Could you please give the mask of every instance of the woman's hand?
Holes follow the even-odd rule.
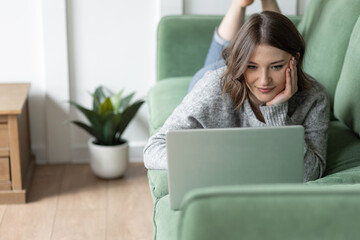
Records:
[[[270,101],[266,103],[267,106],[285,103],[286,102],[298,91],[298,80],[296,64],[296,58],[292,57],[289,63],[289,68],[286,69],[286,78],[285,89],[276,96]]]

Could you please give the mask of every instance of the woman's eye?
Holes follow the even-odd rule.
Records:
[[[282,65],[278,65],[271,67],[275,70],[279,70],[284,66]]]
[[[252,65],[248,65],[248,69],[256,69],[256,66]]]

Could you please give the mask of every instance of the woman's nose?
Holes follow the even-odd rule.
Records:
[[[265,70],[261,71],[260,80],[261,84],[265,86],[271,81],[270,78],[268,70],[264,69]]]

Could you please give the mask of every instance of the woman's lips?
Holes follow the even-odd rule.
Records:
[[[271,92],[274,88],[256,88],[262,93],[267,93]]]

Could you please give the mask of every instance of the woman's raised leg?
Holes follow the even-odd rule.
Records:
[[[262,2],[262,11],[272,11],[276,12],[281,13],[281,11],[278,5],[276,0],[261,0]]]
[[[247,6],[251,4],[255,0],[233,0],[230,7],[219,26],[215,31],[213,37],[212,42],[208,51],[204,66],[204,67],[197,72],[193,77],[189,85],[188,92],[190,92],[193,87],[204,75],[207,71],[214,70],[221,67],[225,65],[224,61],[221,56],[221,53],[225,47],[227,47],[230,43],[230,42],[244,22],[245,12]]]
[[[218,32],[220,36],[224,39],[228,41],[231,41],[232,39],[243,24],[244,22],[246,7],[253,3],[254,0],[233,0],[228,11],[227,12],[218,28]]]

